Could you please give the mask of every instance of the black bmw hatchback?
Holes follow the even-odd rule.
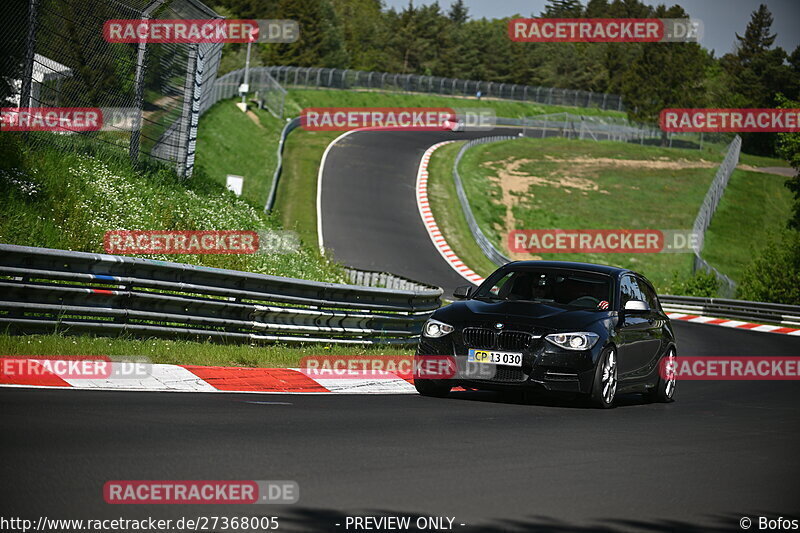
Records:
[[[578,393],[586,396],[593,405],[604,408],[612,407],[617,393],[643,392],[654,401],[671,402],[675,391],[676,344],[670,321],[662,309],[652,285],[645,277],[632,271],[608,266],[569,262],[521,261],[510,263],[498,269],[478,287],[459,287],[454,295],[462,300],[437,310],[424,325],[417,351],[418,360],[423,361],[429,356],[453,356],[461,361],[460,370],[448,379],[414,379],[415,386],[422,395],[445,396],[456,386],[495,390],[530,388]]]

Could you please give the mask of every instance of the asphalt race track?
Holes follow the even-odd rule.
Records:
[[[416,176],[422,154],[432,145],[445,140],[463,140],[494,135],[517,135],[521,130],[517,128],[498,128],[488,132],[448,132],[370,131],[353,133],[338,141],[329,151],[322,171],[321,204],[324,244],[339,262],[358,269],[387,271],[444,288],[447,297],[455,287],[469,283],[444,261],[431,242],[417,210],[415,194]]]
[[[679,381],[676,403],[648,404],[638,395],[621,396],[616,409],[596,411],[569,397],[541,397],[527,400],[488,392],[458,392],[443,400],[418,396],[156,393],[0,388],[2,458],[0,465],[2,516],[32,518],[171,518],[209,516],[278,516],[281,531],[346,531],[347,516],[433,516],[454,518],[454,531],[740,531],[739,520],[747,515],[757,528],[758,516],[800,518],[800,384],[796,381]],[[465,283],[435,251],[419,218],[414,199],[414,179],[422,152],[435,142],[482,133],[353,133],[330,150],[324,169],[322,199],[325,243],[340,261],[359,268],[390,271],[450,289]],[[300,486],[300,502],[284,506],[107,505],[101,489],[108,480],[158,480],[295,480]],[[798,356],[800,338],[674,321],[680,356]]]
[[[587,409],[574,400],[544,397],[528,403],[495,393],[463,392],[441,400],[415,396],[260,395],[0,389],[2,450],[0,499],[5,516],[81,518],[278,515],[282,530],[344,531],[345,515],[385,514],[455,516],[456,530],[509,530],[603,531],[738,530],[740,516],[798,517],[800,513],[800,463],[796,460],[800,444],[800,385],[796,382],[696,382],[679,382],[676,403],[648,405],[636,395],[620,397],[620,407],[606,411]],[[300,483],[300,502],[291,506],[138,506],[104,504],[102,485],[112,479],[290,479]],[[800,338],[701,325],[675,323],[682,355],[798,355]]]

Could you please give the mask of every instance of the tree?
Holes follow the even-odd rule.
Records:
[[[697,43],[682,42],[672,43],[642,43],[640,54],[625,73],[623,81],[623,96],[627,105],[629,118],[650,123],[655,123],[663,109],[696,107],[704,101],[703,84],[705,71],[710,59]],[[674,6],[668,10],[661,6],[654,11],[654,18],[686,18],[686,13],[678,6]],[[667,137],[665,132],[662,136],[662,145],[666,143]]]
[[[347,68],[349,62],[349,56],[345,46],[342,27],[330,0],[317,0],[310,2],[303,0],[281,0],[278,6],[277,13],[281,18],[292,19],[300,24],[300,38],[296,42],[270,45],[262,49],[262,56],[267,64],[312,67]]]
[[[390,36],[386,23],[386,18],[381,11],[381,0],[333,0],[333,5],[339,21],[341,21],[345,47],[350,57],[349,68],[361,70],[380,70],[385,67],[390,53],[386,46]]]
[[[796,172],[795,176],[790,178],[786,182],[786,186],[792,191],[795,202],[793,208],[793,213],[788,223],[788,227],[795,230],[800,231],[800,133],[782,133],[778,135],[777,151],[779,155],[787,160]],[[790,100],[779,94],[777,97],[780,108],[795,109],[800,108],[800,102]]]
[[[583,16],[583,6],[579,0],[549,0],[545,6],[545,10],[541,14],[542,17],[549,18],[579,18]]]
[[[464,4],[463,0],[457,0],[451,4],[450,10],[448,14],[448,18],[453,22],[458,25],[463,25],[469,19],[468,10]]]
[[[731,90],[736,96],[731,99],[738,102],[740,107],[767,108],[776,105],[775,95],[780,93],[796,97],[800,81],[800,76],[787,62],[787,54],[781,47],[773,48],[776,35],[770,31],[773,18],[766,5],[762,4],[752,14],[743,36],[736,35],[737,49],[735,54],[727,54],[720,61],[732,80]],[[770,154],[774,153],[776,138],[774,133],[742,133],[743,145],[753,153]]]

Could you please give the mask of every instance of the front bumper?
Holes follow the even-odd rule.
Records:
[[[583,351],[564,350],[547,341],[543,337],[536,340],[528,349],[522,350],[523,360],[521,367],[494,365],[494,375],[489,379],[465,379],[462,375],[451,381],[454,385],[495,390],[527,388],[538,388],[550,391],[581,393],[590,393],[594,378],[596,362],[602,349],[599,343],[589,350]],[[469,347],[461,343],[459,335],[455,332],[447,336],[437,339],[421,337],[417,350],[417,356],[454,356],[461,361],[466,359]]]

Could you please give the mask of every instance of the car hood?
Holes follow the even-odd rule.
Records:
[[[543,303],[511,301],[497,302],[488,302],[476,300],[469,300],[453,303],[440,309],[434,314],[434,318],[441,320],[454,326],[473,325],[482,323],[503,322],[529,324],[533,327],[544,328],[554,330],[577,329],[610,317],[613,312],[576,309],[566,309],[562,307]]]

